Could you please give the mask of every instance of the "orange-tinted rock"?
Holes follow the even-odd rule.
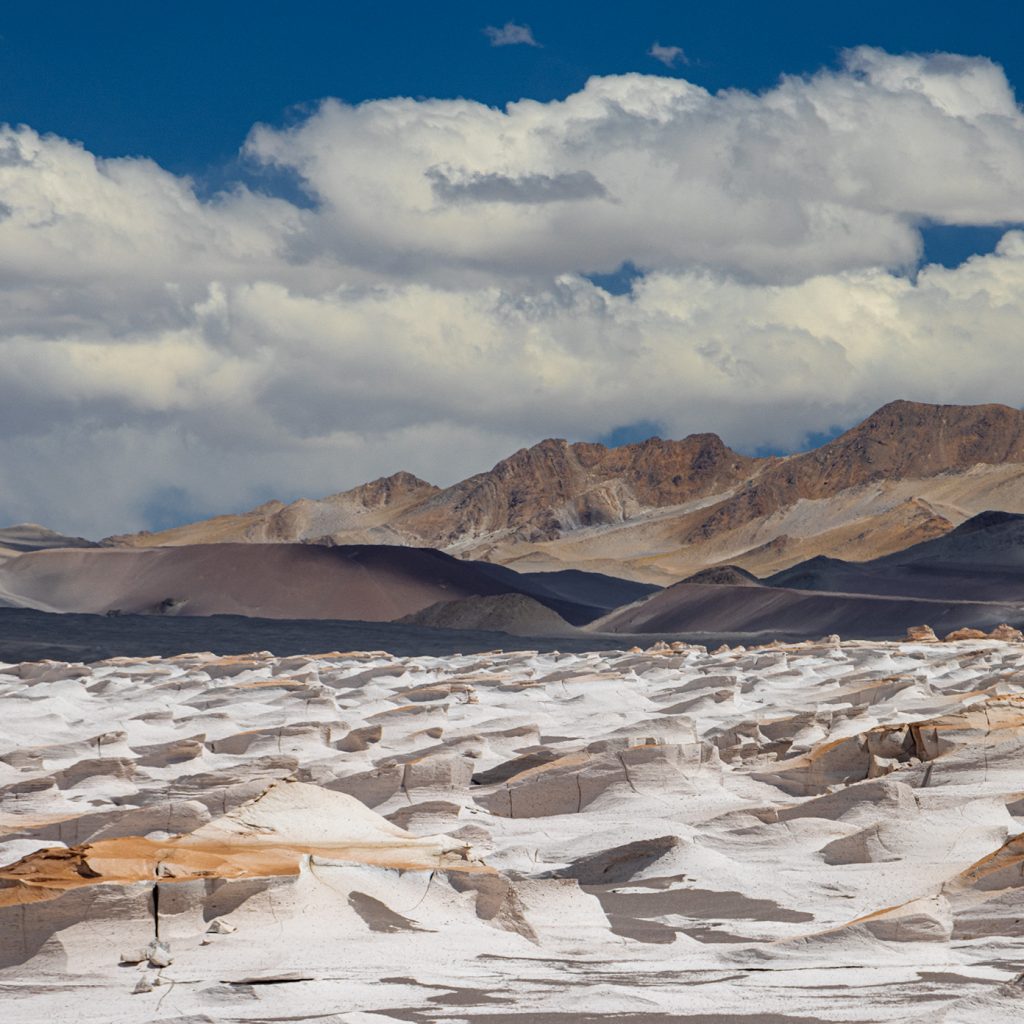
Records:
[[[994,628],[989,634],[990,638],[1007,642],[1024,642],[1024,632],[1005,623],[1003,623]]]
[[[972,628],[961,628],[951,632],[944,637],[945,642],[953,642],[963,640],[989,639],[989,636],[983,631]]]

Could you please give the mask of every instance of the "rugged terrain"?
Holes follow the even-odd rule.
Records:
[[[1024,788],[1020,775],[1024,721],[1024,645],[987,639],[941,643],[842,643],[831,637],[820,643],[716,651],[684,646],[575,655],[521,653],[399,658],[384,653],[224,657],[202,654],[81,664],[0,663],[0,998],[5,1022],[323,1021],[346,1024],[395,1021],[594,1024],[892,1022],[902,1024],[985,1024],[1019,1019],[1024,1003],[1020,974]]]
[[[488,471],[441,490],[405,472],[324,499],[266,504],[246,514],[226,516],[162,532],[110,538],[112,544],[144,546],[226,542],[288,542],[379,543],[434,547],[459,555],[533,570],[588,569],[666,585],[719,562],[731,562],[764,576],[819,554],[865,561],[940,535],[985,509],[1024,513],[1024,413],[1002,405],[942,406],[898,401],[881,408],[862,423],[815,450],[782,458],[751,458],[732,451],[714,434],[698,434],[679,441],[652,440],[610,449],[598,444],[548,440],[510,456]]]

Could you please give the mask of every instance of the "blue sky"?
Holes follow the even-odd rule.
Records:
[[[221,0],[217,3],[107,0],[92,4],[59,0],[44,5],[22,4],[0,15],[0,121],[23,123],[82,142],[98,156],[148,156],[174,172],[195,176],[199,187],[213,192],[238,179],[296,198],[289,182],[238,162],[239,149],[254,122],[285,124],[305,115],[317,100],[330,96],[352,103],[394,96],[468,98],[499,106],[521,98],[558,99],[580,89],[589,77],[634,71],[678,75],[712,90],[735,88],[758,91],[774,85],[781,74],[805,74],[835,62],[843,48],[865,44],[893,51],[985,54],[1005,67],[1011,82],[1024,80],[1024,5],[1002,2],[875,2],[826,4],[797,0],[781,3],[729,0],[713,5],[690,3],[400,3],[367,5],[336,2],[275,3]],[[991,228],[939,227],[924,234],[926,258],[954,266],[972,253],[990,251],[1001,233]],[[492,46],[484,30],[510,23],[529,27],[538,45]],[[683,51],[669,67],[648,54],[654,42]]]
[[[1000,3],[428,4],[106,2],[7,5],[0,15],[0,520],[36,520],[94,535],[248,506],[268,497],[327,494],[403,467],[444,485],[546,436],[621,441],[712,430],[744,452],[789,451],[836,432],[890,399],[1020,404],[1019,327],[1024,311],[1024,128],[1017,92],[1024,81],[1024,5]]]
[[[290,110],[331,95],[351,103],[394,96],[467,97],[495,106],[524,97],[550,101],[578,90],[589,77],[634,71],[678,74],[711,90],[733,87],[757,91],[772,86],[781,74],[804,74],[833,63],[843,48],[867,44],[894,52],[948,52],[985,55],[1004,66],[1012,83],[1024,80],[1024,6],[1004,0],[828,3],[800,1],[722,0],[714,4],[686,2],[578,3],[413,2],[378,4],[319,2],[108,0],[51,3],[6,5],[0,16],[0,119],[81,140],[92,151],[103,156],[146,155],[174,171],[194,173],[234,157],[253,123],[286,121]],[[539,45],[492,47],[482,30],[511,22],[530,26]],[[668,69],[646,54],[655,41],[684,49],[687,62]]]

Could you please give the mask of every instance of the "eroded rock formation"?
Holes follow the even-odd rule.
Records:
[[[920,636],[903,643],[844,642],[830,635],[815,643],[716,650],[681,643],[582,655],[516,653],[401,659],[383,653],[119,659],[88,665],[42,662],[0,667],[0,980],[6,1022],[62,1018],[99,1021],[311,1019],[447,1020],[526,1012],[554,1021],[581,1008],[651,1023],[693,1014],[747,1016],[753,992],[766,1019],[815,1018],[989,1024],[1017,1013],[1024,823],[1024,645],[985,637],[940,643]]]

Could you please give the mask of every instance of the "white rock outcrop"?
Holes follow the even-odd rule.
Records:
[[[1024,644],[1005,634],[938,644],[919,631],[904,643],[821,642],[729,650],[680,645],[576,655],[511,652],[437,658],[396,658],[377,651],[278,659],[267,653],[0,666],[0,996],[4,1023],[70,1019],[95,1024],[184,1020],[477,1020],[523,1013],[535,1019],[719,1019],[759,1013],[767,1019],[872,1020],[982,1024],[1017,1018],[1024,887]]]

